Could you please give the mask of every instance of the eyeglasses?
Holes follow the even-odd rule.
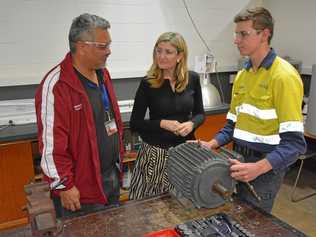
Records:
[[[94,42],[88,41],[83,41],[82,43],[89,45],[92,45],[97,48],[102,50],[109,49],[111,44],[111,42],[107,43]]]
[[[176,50],[164,49],[156,47],[154,51],[156,55],[158,55],[159,56],[164,54],[165,55],[168,57],[174,56],[174,55],[178,54],[178,51]]]
[[[241,38],[239,39],[244,39],[250,36],[251,35],[255,34],[259,34],[262,30],[251,30],[247,31],[244,31],[234,32],[234,39]]]

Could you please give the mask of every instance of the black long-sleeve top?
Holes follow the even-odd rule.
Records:
[[[199,75],[193,71],[189,71],[189,78],[188,85],[182,93],[173,92],[169,80],[165,80],[160,88],[151,88],[146,77],[141,81],[135,96],[134,104],[130,122],[131,129],[139,133],[143,141],[151,145],[157,146],[166,149],[184,142],[190,139],[194,139],[194,130],[202,124],[205,118],[202,97]],[[185,137],[175,135],[175,134],[160,127],[160,121],[164,119],[169,120],[176,120],[181,123],[188,121],[192,121],[194,125],[193,131]],[[149,111],[149,119],[144,119],[148,107]]]

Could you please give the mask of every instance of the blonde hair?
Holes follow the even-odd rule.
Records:
[[[183,56],[177,64],[175,70],[175,79],[176,77],[175,91],[179,93],[183,91],[186,87],[188,83],[188,71],[187,62],[188,52],[186,43],[182,36],[178,33],[172,32],[166,32],[159,36],[159,37],[155,44],[153,51],[153,62],[147,74],[148,82],[152,88],[160,88],[164,81],[163,75],[162,71],[157,64],[155,58],[155,50],[159,43],[164,42],[168,42],[176,48],[178,54],[182,52]]]

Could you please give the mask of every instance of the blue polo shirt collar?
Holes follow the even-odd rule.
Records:
[[[263,60],[260,65],[259,68],[262,67],[266,69],[269,69],[273,63],[277,55],[276,54],[274,49],[272,47],[271,49],[267,55]],[[252,63],[250,59],[249,59],[245,62],[244,67],[247,71],[248,70],[252,67]]]

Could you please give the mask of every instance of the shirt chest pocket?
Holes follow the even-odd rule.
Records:
[[[238,89],[240,90],[236,90],[233,94],[233,100],[235,104],[235,105],[239,105],[243,103],[246,97],[246,90],[244,89]]]
[[[249,102],[257,107],[259,107],[265,109],[270,109],[274,107],[273,104],[273,99],[272,94],[269,90],[260,88],[254,90],[249,93]]]

